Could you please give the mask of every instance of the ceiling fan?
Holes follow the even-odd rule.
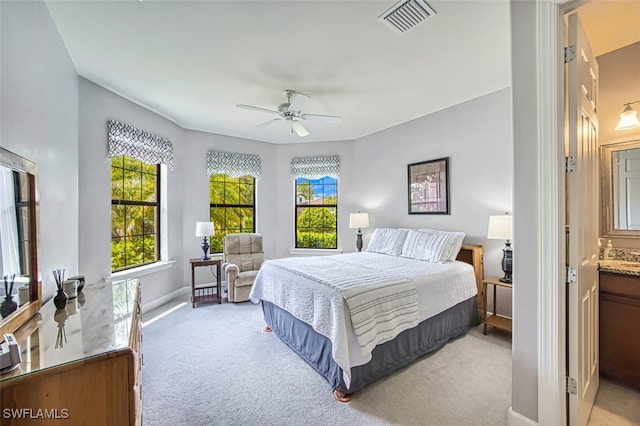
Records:
[[[291,131],[296,133],[301,138],[310,134],[300,122],[301,120],[318,121],[337,124],[341,122],[341,117],[337,116],[316,114],[307,114],[301,112],[302,107],[312,98],[305,94],[288,89],[283,91],[287,101],[278,105],[276,110],[267,109],[250,105],[240,104],[235,105],[239,108],[269,113],[278,115],[278,117],[261,124],[260,127],[266,126],[280,120],[285,120],[291,123]]]

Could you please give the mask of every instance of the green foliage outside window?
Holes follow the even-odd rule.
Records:
[[[308,248],[331,249],[337,248],[337,180],[329,177],[314,180],[303,178],[296,179],[296,248]]]
[[[255,179],[250,176],[234,178],[224,174],[215,174],[210,176],[210,219],[214,224],[214,234],[211,238],[210,247],[210,253],[218,253],[223,251],[223,237],[230,233],[255,232]]]
[[[155,262],[159,257],[159,202],[158,189],[159,166],[147,164],[126,156],[119,156],[111,159],[111,182],[112,204],[111,213],[112,233],[111,247],[112,271],[117,271]]]

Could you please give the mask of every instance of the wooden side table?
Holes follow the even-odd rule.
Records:
[[[484,333],[486,336],[487,325],[497,328],[512,332],[512,320],[513,319],[497,315],[497,305],[496,290],[498,286],[509,288],[513,287],[512,283],[501,282],[498,277],[490,277],[483,280],[482,290],[483,294],[484,306],[483,322],[484,326]],[[487,315],[487,285],[494,285],[493,298],[493,310],[491,315]]]
[[[192,307],[195,307],[196,303],[207,302],[216,302],[221,303],[222,299],[221,292],[221,276],[222,254],[212,254],[209,259],[205,260],[198,258],[190,259],[191,268],[192,272],[191,277],[191,285],[192,295],[191,297]],[[216,265],[216,282],[209,284],[196,286],[195,281],[195,268]]]

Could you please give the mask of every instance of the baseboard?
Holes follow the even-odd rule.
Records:
[[[184,295],[190,295],[191,291],[191,286],[185,286],[181,288],[163,296],[153,300],[147,303],[142,304],[142,313],[148,312],[176,298],[180,297]]]
[[[509,423],[510,426],[533,426],[538,423],[516,412],[510,407],[508,411]]]

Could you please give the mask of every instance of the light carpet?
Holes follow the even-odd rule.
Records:
[[[143,422],[145,426],[162,425],[467,425],[506,425],[511,393],[511,337],[494,329],[486,337],[479,326],[435,352],[372,384],[356,394],[355,399],[349,403],[337,402],[327,381],[273,334],[260,331],[264,324],[261,307],[248,302],[242,303],[204,304],[195,308],[183,298],[143,315]],[[170,308],[175,309],[163,317],[158,316]]]

